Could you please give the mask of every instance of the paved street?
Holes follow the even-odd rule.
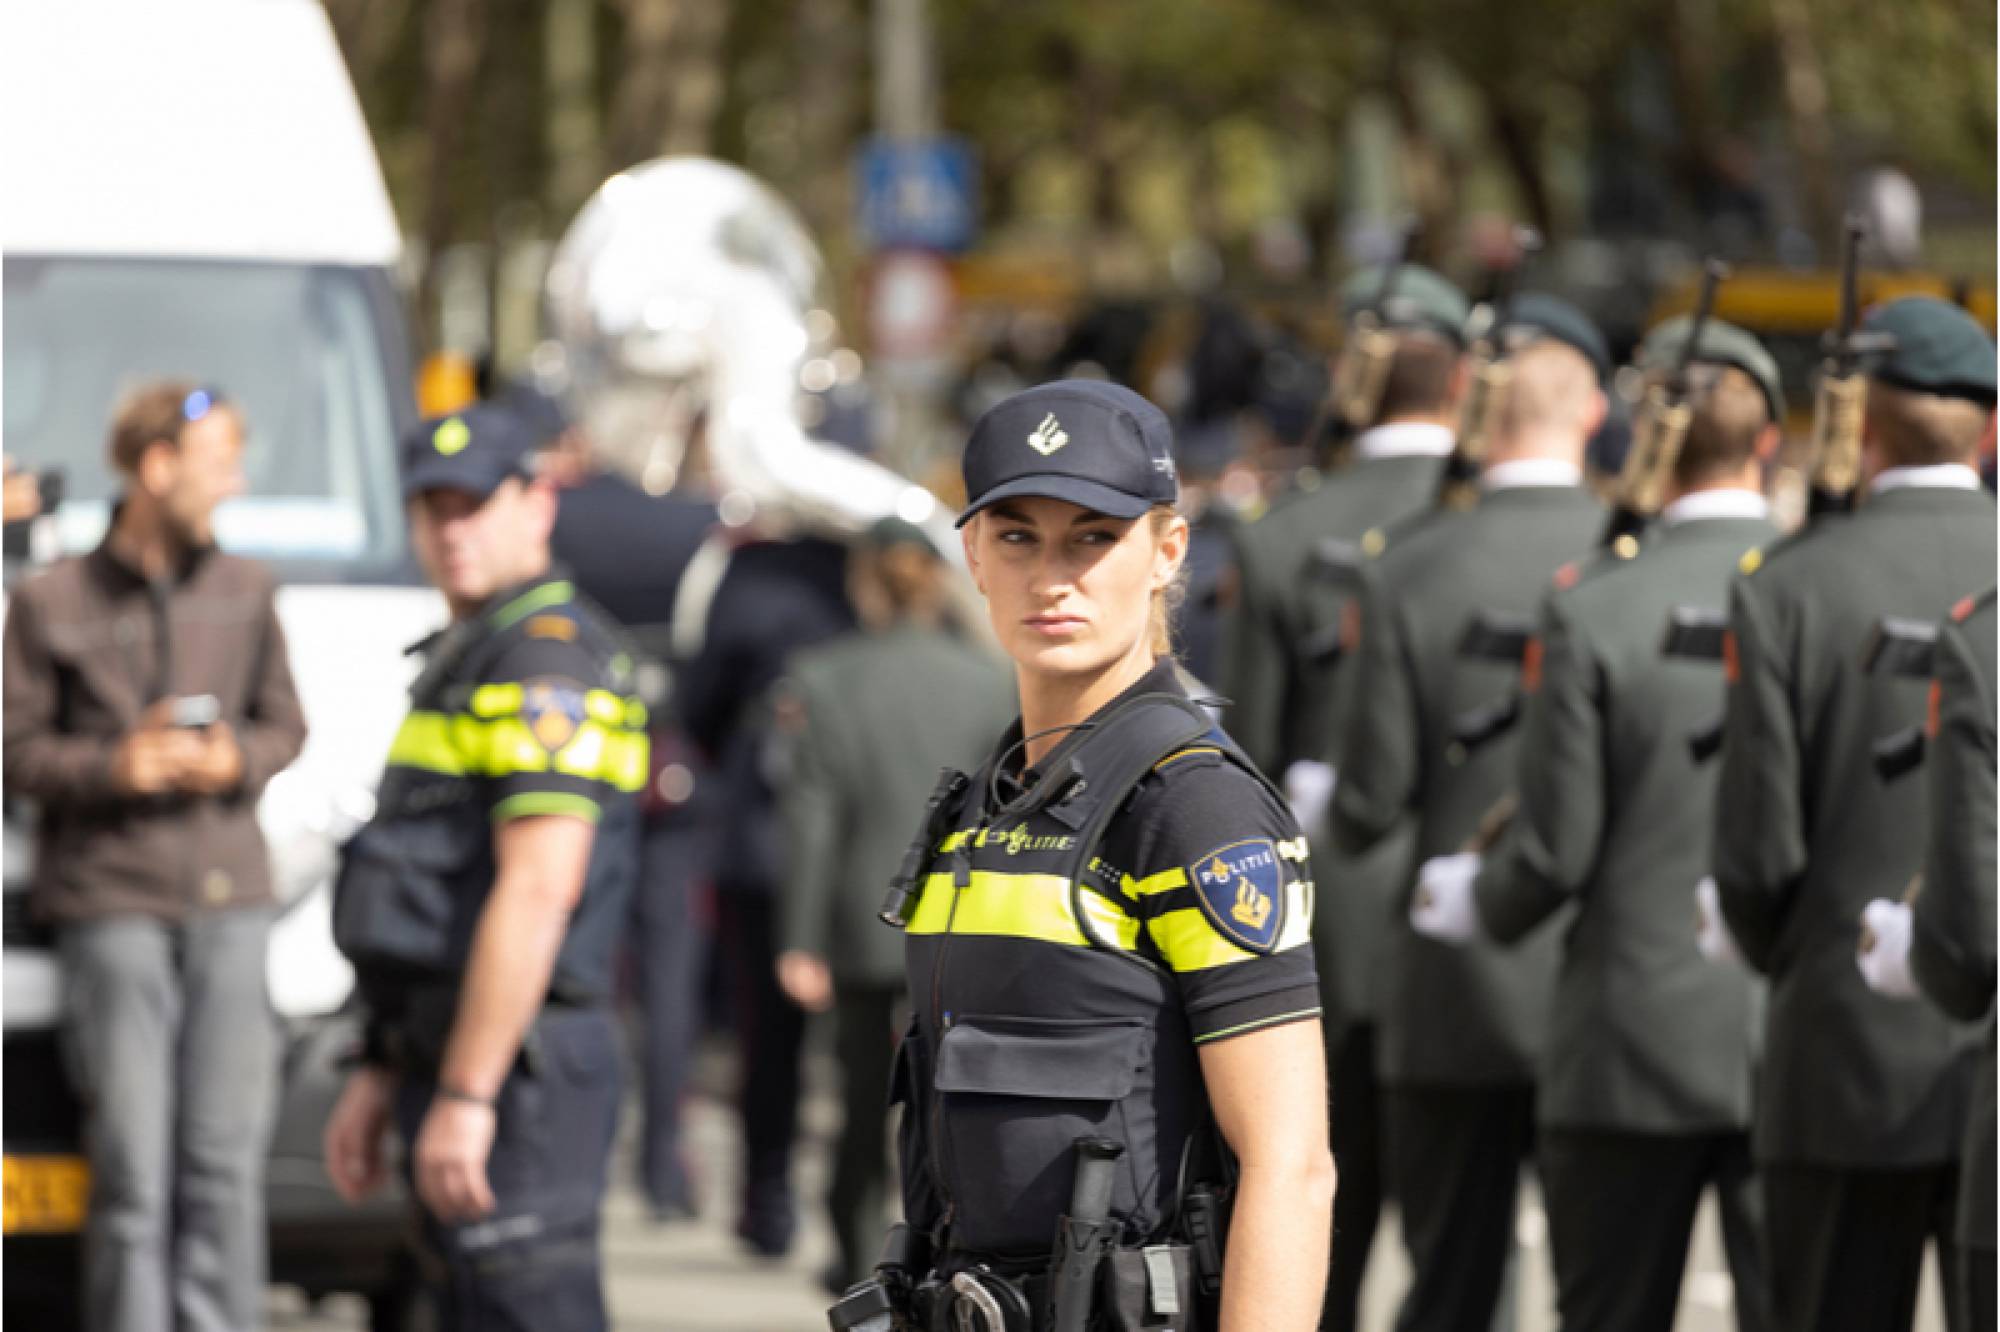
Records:
[[[815,1332],[824,1327],[825,1300],[813,1276],[829,1261],[833,1240],[822,1218],[809,1207],[798,1247],[780,1264],[746,1257],[730,1232],[737,1151],[734,1125],[718,1095],[729,1085],[729,1060],[716,1050],[702,1067],[703,1091],[689,1111],[696,1159],[701,1163],[702,1215],[698,1222],[665,1227],[652,1225],[631,1182],[630,1130],[637,1108],[629,1106],[607,1214],[609,1285],[615,1327],[622,1332]],[[1731,1332],[1731,1293],[1712,1212],[1704,1211],[1676,1332]],[[1544,1217],[1532,1198],[1520,1217],[1519,1332],[1550,1332],[1554,1325]],[[803,1198],[818,1198],[825,1179],[834,1109],[831,1060],[814,1059],[798,1180]],[[272,1332],[356,1332],[367,1323],[360,1301],[339,1298],[307,1311],[293,1292],[279,1290],[271,1295]],[[1388,1328],[1407,1272],[1392,1221],[1381,1237],[1365,1295],[1370,1330]],[[1934,1269],[1928,1276],[1917,1332],[1942,1332]]]

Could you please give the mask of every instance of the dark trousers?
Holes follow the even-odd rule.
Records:
[[[745,1167],[741,1231],[761,1248],[781,1252],[788,1247],[796,1221],[789,1177],[801,1094],[800,1063],[806,1015],[779,989],[775,974],[776,902],[770,895],[740,889],[717,892],[718,926],[729,967],[732,1017],[736,1025],[742,1074],[738,1103],[744,1137]]]
[[[1717,1191],[1736,1296],[1737,1323],[1742,1332],[1763,1332],[1768,1327],[1766,1266],[1762,1259],[1757,1186],[1746,1133],[1655,1134],[1544,1128],[1537,1146],[1537,1166],[1549,1221],[1562,1326],[1583,1332],[1672,1332],[1700,1194],[1712,1185]]]
[[[1383,1146],[1375,1058],[1375,1031],[1372,1023],[1327,1029],[1336,1044],[1328,1056],[1331,1092],[1331,1142],[1338,1178],[1333,1217],[1333,1238],[1327,1290],[1320,1325],[1324,1332],[1354,1332],[1359,1326],[1360,1291],[1383,1203]]]
[[[843,1088],[842,1123],[827,1203],[837,1236],[842,1284],[862,1280],[873,1268],[885,1234],[888,1167],[886,1132],[890,1075],[903,987],[836,983],[834,1004],[835,1034]]]
[[[1466,1088],[1401,1086],[1384,1092],[1389,1185],[1400,1205],[1404,1237],[1414,1271],[1412,1284],[1397,1317],[1398,1332],[1477,1332],[1490,1326],[1510,1267],[1521,1169],[1533,1146],[1533,1089],[1528,1086]]]
[[[1961,1247],[1959,1261],[1959,1288],[1957,1298],[1961,1313],[1958,1325],[1964,1332],[1996,1332],[1996,1250],[1989,1248]]]
[[[681,1118],[703,1016],[701,999],[708,931],[697,906],[707,866],[703,857],[707,840],[700,829],[682,820],[649,822],[644,835],[640,879],[634,891],[627,950],[639,1013],[642,1118],[639,1153],[640,1184],[649,1204],[657,1214],[692,1213],[696,1201],[681,1147]]]
[[[520,1058],[496,1097],[496,1135],[486,1168],[496,1210],[475,1223],[445,1224],[420,1206],[423,1272],[433,1295],[441,1332],[600,1332],[608,1326],[601,1281],[599,1218],[621,1091],[617,1025],[607,1009],[546,1009],[531,1028]],[[414,1144],[436,1087],[433,1077],[412,1072],[399,1085],[395,1116],[405,1144]]]
[[[1946,1290],[1956,1288],[1959,1250],[1951,1243],[1957,1179],[1956,1165],[1887,1169],[1846,1169],[1775,1162],[1764,1167],[1772,1277],[1772,1303],[1776,1326],[1786,1332],[1904,1332],[1914,1319],[1926,1240],[1937,1241]]]

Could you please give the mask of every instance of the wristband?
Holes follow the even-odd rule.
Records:
[[[483,1097],[439,1083],[434,1093],[436,1099],[460,1102],[490,1109],[494,1108],[493,1098]]]

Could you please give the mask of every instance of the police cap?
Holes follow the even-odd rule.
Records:
[[[962,459],[968,504],[958,520],[960,527],[979,511],[1006,499],[1029,496],[1059,499],[1117,518],[1137,518],[1155,505],[1176,503],[1179,497],[1169,422],[1158,408],[1128,388],[1101,380],[1061,380],[1024,390],[997,403],[976,421]]]
[[[459,412],[425,420],[405,436],[402,448],[403,494],[408,498],[432,489],[457,490],[484,499],[511,477],[533,476],[533,456],[538,440],[514,412],[493,403],[479,403]]]

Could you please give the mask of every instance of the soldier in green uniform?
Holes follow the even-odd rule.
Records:
[[[1494,650],[1512,622],[1526,622],[1556,569],[1590,550],[1604,523],[1604,510],[1582,485],[1583,450],[1606,410],[1601,386],[1608,360],[1601,338],[1579,313],[1545,298],[1540,325],[1516,330],[1511,386],[1499,413],[1477,506],[1443,513],[1396,537],[1363,571],[1354,689],[1356,699],[1340,747],[1332,830],[1343,852],[1361,854],[1414,818],[1417,853],[1426,858],[1458,850],[1513,781],[1514,743],[1505,737],[1470,752],[1451,738],[1456,720],[1503,697],[1516,683],[1521,648]],[[1534,1078],[1547,1020],[1556,942],[1551,935],[1513,952],[1482,946],[1462,949],[1423,938],[1399,921],[1387,931],[1388,977],[1378,1018],[1390,1179],[1416,1273],[1398,1325],[1407,1331],[1483,1329],[1493,1312],[1511,1251],[1519,1170],[1531,1140]]]
[[[1926,1237],[1949,1238],[1975,1034],[1925,1005],[1898,1003],[1869,991],[1853,962],[1855,921],[1870,898],[1898,896],[1920,867],[1927,800],[1923,782],[1882,783],[1870,767],[1874,742],[1918,722],[1925,701],[1921,682],[1870,668],[1870,643],[1898,620],[1936,621],[1963,590],[1991,580],[1996,556],[1994,507],[1971,465],[1995,401],[1994,344],[1964,311],[1934,298],[1902,298],[1871,311],[1861,331],[1894,338],[1894,349],[1870,369],[1863,432],[1864,502],[1851,517],[1827,520],[1747,564],[1732,588],[1726,666],[1730,678],[1716,816],[1714,875],[1726,928],[1743,956],[1772,981],[1764,1064],[1753,1136],[1768,1206],[1774,1313],[1779,1326],[1799,1332],[1907,1326],[1912,1316]]]
[[[1691,378],[1692,418],[1674,470],[1670,500],[1636,558],[1611,554],[1563,569],[1543,606],[1526,673],[1516,816],[1490,855],[1452,854],[1422,867],[1416,928],[1446,942],[1519,943],[1572,902],[1537,1102],[1538,1154],[1564,1326],[1619,1332],[1672,1329],[1698,1201],[1711,1184],[1721,1196],[1740,1328],[1765,1327],[1764,1270],[1748,1139],[1760,999],[1747,972],[1703,959],[1690,923],[1689,893],[1708,870],[1715,772],[1691,753],[1686,736],[1714,713],[1722,690],[1720,623],[1729,580],[1744,554],[1777,538],[1761,492],[1761,466],[1776,453],[1783,399],[1776,362],[1747,332],[1713,321],[1704,327]],[[1660,371],[1677,362],[1689,328],[1684,319],[1658,329],[1640,350],[1639,366]]]
[[[1318,825],[1333,776],[1331,761],[1343,615],[1351,615],[1351,581],[1337,563],[1357,561],[1369,533],[1421,513],[1429,504],[1448,454],[1466,378],[1461,337],[1468,303],[1458,290],[1429,270],[1405,265],[1379,312],[1372,305],[1384,279],[1380,270],[1358,273],[1345,288],[1343,306],[1350,320],[1365,307],[1395,340],[1376,413],[1352,443],[1353,460],[1310,488],[1295,491],[1239,533],[1237,603],[1225,633],[1222,691],[1233,700],[1228,728],[1267,772],[1281,779],[1314,843],[1315,879],[1343,887],[1319,895],[1315,925],[1330,1070],[1340,1091],[1332,1110],[1332,1146],[1341,1175],[1324,1326],[1334,1332],[1355,1328],[1360,1288],[1382,1204],[1380,1132],[1375,1077],[1374,1007],[1385,900],[1410,868],[1411,830],[1406,826],[1357,859],[1338,856]]]
[[[1963,1151],[1957,1220],[1961,1270],[1953,1296],[1956,1327],[1991,1332],[1995,1325],[1995,989],[1995,592],[1958,602],[1938,634],[1927,734],[1930,807],[1923,883],[1912,906],[1877,899],[1863,914],[1868,926],[1862,959],[1863,974],[1878,992],[1910,998],[1920,991],[1946,1013],[1965,1021],[1986,1021],[1986,1037]]]
[[[883,1223],[887,1161],[883,1140],[890,1067],[904,990],[901,941],[875,916],[909,837],[910,809],[920,807],[941,766],[971,766],[1011,720],[1011,683],[1000,659],[950,632],[943,622],[948,570],[919,527],[888,517],[871,528],[854,559],[849,581],[864,629],[797,655],[776,699],[776,720],[784,754],[780,800],[786,840],[778,976],[788,996],[809,1011],[833,1010],[843,1082],[843,1123],[828,1199],[840,1252],[827,1283],[836,1293],[864,1276],[875,1258]]]

